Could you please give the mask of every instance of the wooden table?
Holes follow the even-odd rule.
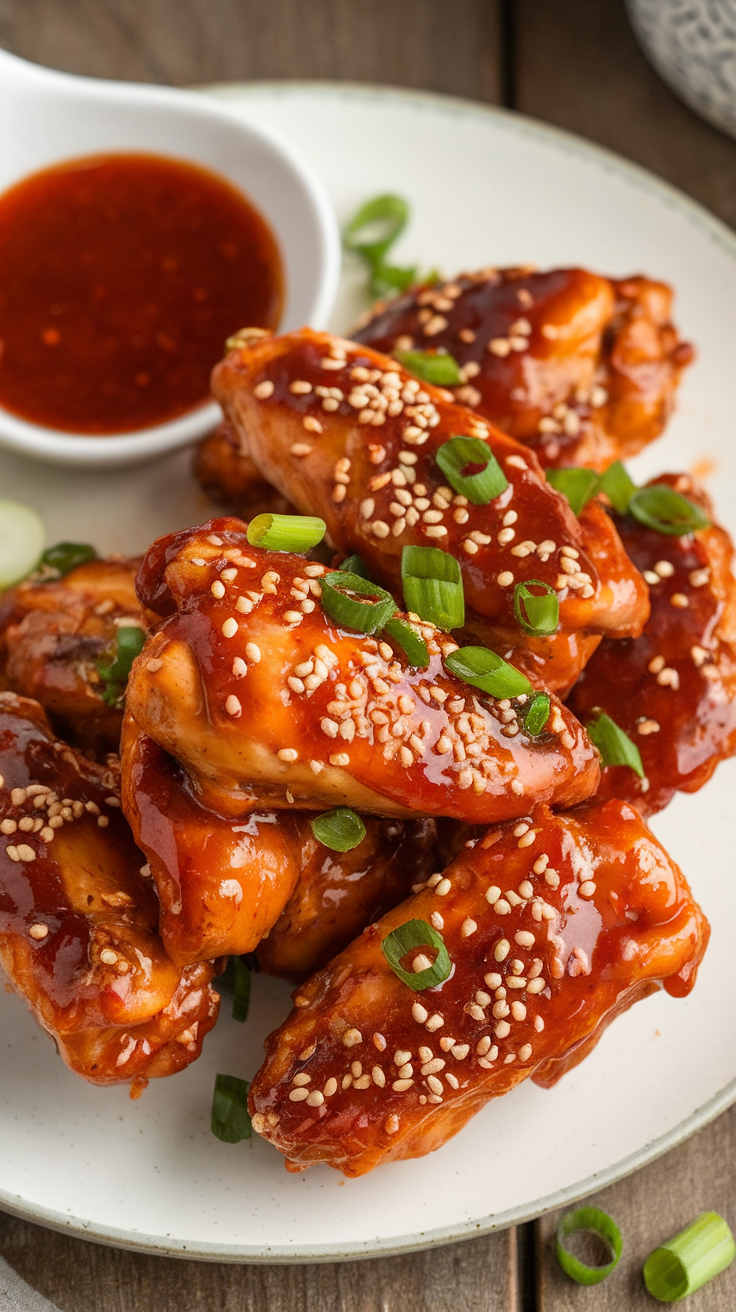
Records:
[[[698,119],[671,94],[650,69],[632,38],[621,0],[391,0],[41,0],[0,0],[0,45],[35,61],[78,73],[183,84],[233,79],[314,78],[358,80],[428,89],[505,104],[587,136],[653,169],[736,226],[736,144]],[[555,1216],[512,1231],[404,1257],[321,1266],[243,1267],[179,1261],[120,1252],[48,1232],[10,1217],[0,1217],[0,1251],[25,1278],[66,1312],[168,1312],[301,1312],[422,1312],[431,1305],[435,1312],[634,1312],[655,1306],[641,1284],[641,1264],[652,1247],[708,1207],[720,1211],[736,1226],[736,1108],[676,1150],[593,1199],[615,1216],[625,1237],[624,1255],[614,1276],[593,1290],[572,1285],[559,1271],[549,1248]],[[736,1264],[719,1281],[688,1301],[691,1312],[732,1312],[736,1305]]]

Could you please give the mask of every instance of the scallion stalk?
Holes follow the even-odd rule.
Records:
[[[321,542],[326,531],[325,521],[320,517],[263,513],[249,523],[247,530],[247,540],[251,545],[271,550],[304,553]]]
[[[514,614],[519,625],[526,634],[533,636],[546,636],[556,632],[559,620],[559,600],[555,589],[538,579],[530,579],[515,585],[513,599]],[[532,588],[542,589],[541,594],[532,592]]]
[[[389,965],[400,980],[415,991],[436,987],[448,978],[452,969],[452,963],[441,935],[423,920],[414,919],[393,930],[381,943],[381,949]],[[429,948],[437,952],[433,962],[428,968],[407,971],[400,963],[412,950],[420,948]]]
[[[485,442],[477,438],[459,435],[450,438],[438,448],[435,457],[437,463],[452,487],[458,494],[463,495],[474,505],[486,505],[499,496],[508,486],[508,481],[493,453]]]
[[[341,807],[314,817],[310,823],[314,835],[321,844],[333,851],[344,852],[351,851],[362,842],[366,834],[365,824],[359,815],[351,808]]]
[[[320,580],[322,605],[327,614],[343,627],[369,634],[379,632],[398,609],[391,595],[382,588],[357,574],[340,570],[324,575]],[[359,601],[358,597],[374,598],[372,601]]]
[[[702,1287],[728,1268],[736,1256],[736,1246],[730,1227],[720,1215],[714,1212],[704,1212],[681,1232],[652,1252],[645,1262],[643,1274],[647,1290],[657,1300],[667,1302],[679,1301]]]
[[[585,1206],[562,1215],[557,1227],[555,1245],[556,1256],[562,1270],[575,1282],[584,1285],[598,1284],[614,1270],[621,1255],[623,1243],[619,1228],[610,1216],[604,1210],[591,1206]],[[612,1255],[611,1260],[604,1265],[592,1266],[585,1263],[571,1252],[565,1243],[570,1236],[581,1231],[594,1233],[607,1245]]]
[[[412,627],[407,621],[397,618],[392,618],[385,626],[383,632],[395,642],[403,651],[412,667],[425,669],[429,663],[429,652],[426,642]]]
[[[463,381],[458,364],[452,356],[444,352],[430,352],[411,350],[394,350],[394,357],[407,371],[423,381],[439,386],[451,387],[459,384]]]
[[[464,596],[460,566],[455,557],[435,547],[406,546],[402,552],[401,568],[403,592],[407,610],[416,614],[443,630],[449,630],[463,626],[465,617]]]
[[[543,730],[549,718],[551,707],[551,699],[547,693],[537,693],[530,702],[523,720],[523,728],[530,736],[538,736]]]
[[[710,527],[711,522],[700,507],[668,486],[660,484],[652,484],[633,493],[629,500],[628,511],[639,523],[664,535],[679,536]]]
[[[239,1078],[224,1074],[216,1074],[211,1116],[211,1132],[221,1141],[232,1144],[251,1138],[252,1132],[251,1120],[247,1106],[249,1083]]]
[[[140,626],[130,625],[120,625],[116,631],[116,644],[112,659],[109,663],[98,663],[97,669],[103,683],[102,698],[106,705],[113,707],[119,706],[123,697],[134,659],[140,654],[146,641],[146,633]]]
[[[98,558],[98,554],[95,548],[88,544],[63,541],[47,548],[40,557],[39,565],[55,572],[57,578],[62,578],[69,574],[72,570],[89,561]]]
[[[629,766],[641,779],[645,775],[640,752],[638,747],[610,716],[601,711],[597,717],[586,724],[587,733],[599,752],[603,766]]]
[[[600,484],[599,476],[595,471],[579,467],[562,467],[548,469],[546,473],[547,481],[567,499],[575,515],[579,516],[585,506],[599,490]]]
[[[616,461],[600,476],[599,485],[599,490],[605,494],[618,514],[623,515],[627,513],[632,495],[636,492],[637,487],[620,461]]]
[[[445,659],[444,663],[447,669],[463,681],[497,699],[512,698],[533,692],[531,683],[521,672],[489,649],[476,646],[468,646],[451,653]]]

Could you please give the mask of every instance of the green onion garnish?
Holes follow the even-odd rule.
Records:
[[[525,633],[535,636],[546,636],[556,632],[559,619],[559,602],[556,591],[549,585],[538,579],[530,579],[515,585],[513,599],[514,614],[520,626]],[[541,595],[530,590],[534,587],[543,590]]]
[[[423,381],[440,386],[452,386],[460,384],[463,380],[458,364],[452,356],[443,352],[430,352],[407,350],[396,350],[393,357],[411,373]]]
[[[636,491],[629,499],[628,511],[637,521],[661,534],[679,536],[710,527],[711,522],[701,508],[671,488],[660,484],[654,484]]]
[[[549,468],[546,472],[547,481],[557,490],[567,498],[574,513],[578,516],[587,503],[596,493],[599,489],[599,475],[592,470],[576,467]]]
[[[462,680],[497,699],[511,698],[533,692],[532,686],[527,678],[518,670],[489,649],[476,646],[468,646],[451,653],[444,659],[445,667]]]
[[[107,706],[116,707],[120,705],[131,670],[133,661],[140,653],[146,641],[146,634],[140,626],[122,625],[116,629],[116,643],[113,659],[108,663],[98,663],[97,668],[103,682],[102,699]]]
[[[451,973],[452,964],[442,936],[423,920],[414,919],[392,931],[381,943],[382,952],[397,977],[415,991],[434,987],[445,981]],[[420,970],[405,970],[400,963],[414,949],[428,947],[437,951],[433,963]],[[414,959],[418,965],[422,965],[421,957],[428,959],[424,952]]]
[[[401,566],[403,592],[407,609],[441,629],[449,630],[463,626],[465,615],[463,586],[459,563],[454,557],[438,548],[414,546],[403,547]]]
[[[74,569],[90,560],[98,558],[98,554],[94,547],[88,544],[69,542],[64,541],[56,544],[44,551],[40,558],[39,565],[54,570],[58,579],[64,577]]]
[[[251,987],[251,972],[242,956],[236,955],[231,960],[233,967],[233,999],[232,1016],[236,1021],[243,1022],[247,1020],[249,1010]]]
[[[322,606],[328,615],[344,627],[372,635],[382,629],[398,608],[388,592],[357,574],[339,570],[320,578]],[[375,599],[368,602],[357,601],[357,595]]]
[[[278,551],[306,552],[321,542],[326,531],[326,524],[320,517],[272,514],[268,513],[257,516],[247,526],[247,539],[250,545]]]
[[[486,443],[480,439],[461,435],[452,437],[440,446],[435,455],[436,462],[457,494],[464,495],[473,505],[485,505],[500,495],[508,486],[508,482],[498,462]]]
[[[597,1207],[585,1206],[563,1215],[558,1224],[556,1233],[555,1250],[560,1267],[576,1283],[584,1285],[598,1284],[614,1270],[621,1255],[623,1244],[621,1234],[615,1222],[607,1213]],[[570,1235],[581,1231],[594,1233],[606,1244],[613,1256],[606,1265],[590,1266],[575,1256],[564,1243]]]
[[[370,578],[368,569],[362,558],[357,554],[352,554],[345,559],[341,564],[340,568],[342,572],[355,574],[367,580]]]
[[[406,200],[394,194],[385,194],[376,197],[363,204],[346,227],[344,234],[344,244],[347,249],[355,252],[372,265],[380,264],[389,250],[406,226],[409,218],[409,206]]]
[[[352,808],[341,807],[314,817],[310,823],[314,835],[322,845],[334,851],[343,852],[351,851],[362,842],[366,834],[366,828],[360,816]]]
[[[641,779],[645,776],[639,748],[617,724],[611,717],[601,711],[596,719],[586,724],[587,733],[599,752],[603,766],[629,766]]]
[[[373,266],[369,285],[371,293],[377,297],[383,298],[405,291],[413,284],[419,280],[418,270],[416,266],[393,266],[380,262]],[[434,281],[435,277],[431,276],[423,281]]]
[[[715,1212],[704,1212],[680,1233],[653,1251],[647,1259],[643,1269],[644,1280],[649,1293],[659,1301],[674,1302],[692,1294],[729,1267],[736,1256],[736,1246],[733,1235],[726,1221]]]
[[[27,506],[7,500],[0,500],[0,589],[7,587],[26,577],[37,566],[45,541],[45,532],[43,524],[38,515]]]
[[[632,495],[637,491],[636,486],[621,462],[616,460],[600,477],[599,484],[599,490],[605,493],[618,514],[623,515],[627,513]]]
[[[426,668],[429,663],[429,651],[426,643],[422,637],[416,633],[409,623],[401,619],[393,618],[386,624],[383,632],[391,638],[404,652],[411,666],[418,668]]]
[[[220,1140],[227,1143],[235,1143],[252,1137],[251,1119],[247,1108],[248,1082],[233,1076],[217,1073],[212,1105],[211,1122],[212,1133]]]
[[[551,706],[551,701],[549,695],[545,693],[537,693],[530,702],[523,722],[525,731],[532,736],[538,736],[543,730],[549,717]]]

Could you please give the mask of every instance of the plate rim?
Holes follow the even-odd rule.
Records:
[[[286,1245],[271,1246],[172,1240],[169,1236],[146,1234],[89,1221],[30,1203],[0,1187],[0,1208],[8,1214],[72,1236],[116,1248],[167,1257],[234,1264],[273,1265],[327,1263],[398,1255],[478,1237],[526,1222],[624,1179],[689,1138],[736,1102],[736,1078],[671,1129],[605,1169],[527,1203],[482,1218],[398,1236],[342,1244],[338,1251],[333,1244],[302,1244],[297,1251]],[[370,83],[313,79],[265,79],[246,82],[236,81],[199,85],[191,90],[218,97],[222,102],[255,99],[260,95],[295,95],[402,103],[455,117],[490,120],[507,132],[536,139],[566,153],[580,157],[607,173],[622,176],[641,190],[653,194],[706,235],[736,262],[736,232],[699,202],[654,173],[614,151],[557,126],[513,110],[444,93]]]

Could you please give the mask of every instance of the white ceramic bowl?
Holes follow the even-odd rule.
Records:
[[[692,109],[730,135],[736,138],[736,3],[732,0],[625,0],[629,15],[640,43],[659,74]]]
[[[336,293],[340,267],[340,238],[335,215],[319,180],[297,151],[270,128],[259,123],[239,123],[220,105],[182,90],[77,77],[43,69],[0,51],[0,122],[6,126],[0,137],[0,193],[27,175],[65,159],[106,152],[143,151],[188,161],[207,167],[247,194],[271,225],[281,251],[285,275],[285,303],[279,330],[287,331],[305,324],[324,328]],[[39,460],[88,468],[119,467],[142,462],[193,441],[214,428],[222,414],[213,400],[170,422],[141,430],[99,437],[57,431],[27,422],[0,408],[0,445]]]

